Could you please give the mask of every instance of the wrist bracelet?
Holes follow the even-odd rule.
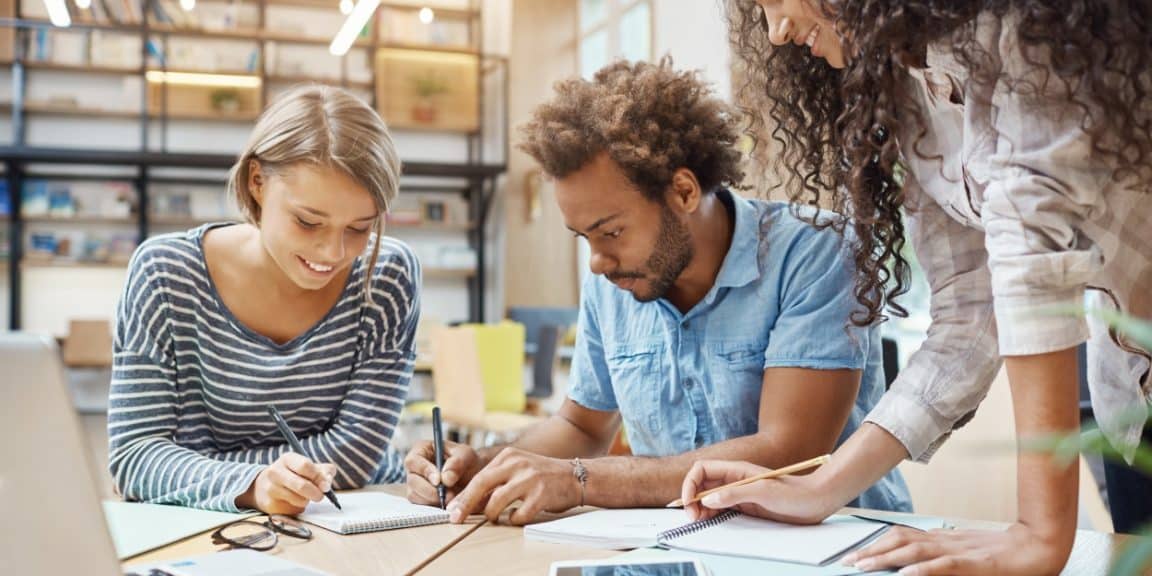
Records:
[[[581,459],[577,457],[572,460],[573,470],[573,474],[579,482],[581,490],[580,506],[585,506],[585,494],[587,479],[587,471],[584,465],[580,460]]]

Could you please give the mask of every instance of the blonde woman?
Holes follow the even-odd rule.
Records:
[[[266,109],[230,174],[229,189],[243,211],[246,222],[211,224],[146,240],[135,253],[118,310],[109,416],[110,468],[117,487],[127,499],[229,511],[254,508],[269,513],[297,513],[328,490],[402,479],[403,468],[388,446],[411,380],[419,305],[420,268],[408,246],[382,235],[385,212],[397,193],[400,162],[381,117],[360,100],[339,89],[313,86],[295,89]],[[266,411],[269,404],[279,409],[312,458],[291,452]]]

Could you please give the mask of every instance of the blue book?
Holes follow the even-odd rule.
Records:
[[[8,181],[5,179],[0,179],[0,216],[7,216],[12,214],[12,209],[11,202],[8,190]]]

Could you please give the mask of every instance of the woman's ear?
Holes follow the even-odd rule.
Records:
[[[249,192],[251,196],[257,205],[262,206],[264,189],[265,178],[259,162],[255,159],[249,160],[248,181],[247,183]]]

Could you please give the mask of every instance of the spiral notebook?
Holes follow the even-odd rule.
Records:
[[[745,515],[733,510],[729,510],[709,520],[696,522],[660,533],[657,538],[659,544],[671,549],[721,555],[746,557],[819,566],[831,562],[885,530],[888,525],[846,516],[832,516],[820,524],[799,526],[780,523]]]
[[[885,524],[847,516],[832,516],[820,524],[800,526],[780,523],[744,515],[734,511],[727,511],[709,520],[686,524],[684,511],[671,509],[621,509],[596,511],[525,527],[525,536],[530,539],[563,544],[575,544],[614,549],[638,548],[658,545],[677,550],[815,565],[822,565],[834,560],[848,551],[871,539],[886,528]]]
[[[338,493],[343,510],[336,509],[328,500],[309,503],[305,511],[299,515],[299,519],[340,534],[349,534],[428,525],[449,522],[448,512],[436,507],[414,504],[403,498],[379,492]]]

